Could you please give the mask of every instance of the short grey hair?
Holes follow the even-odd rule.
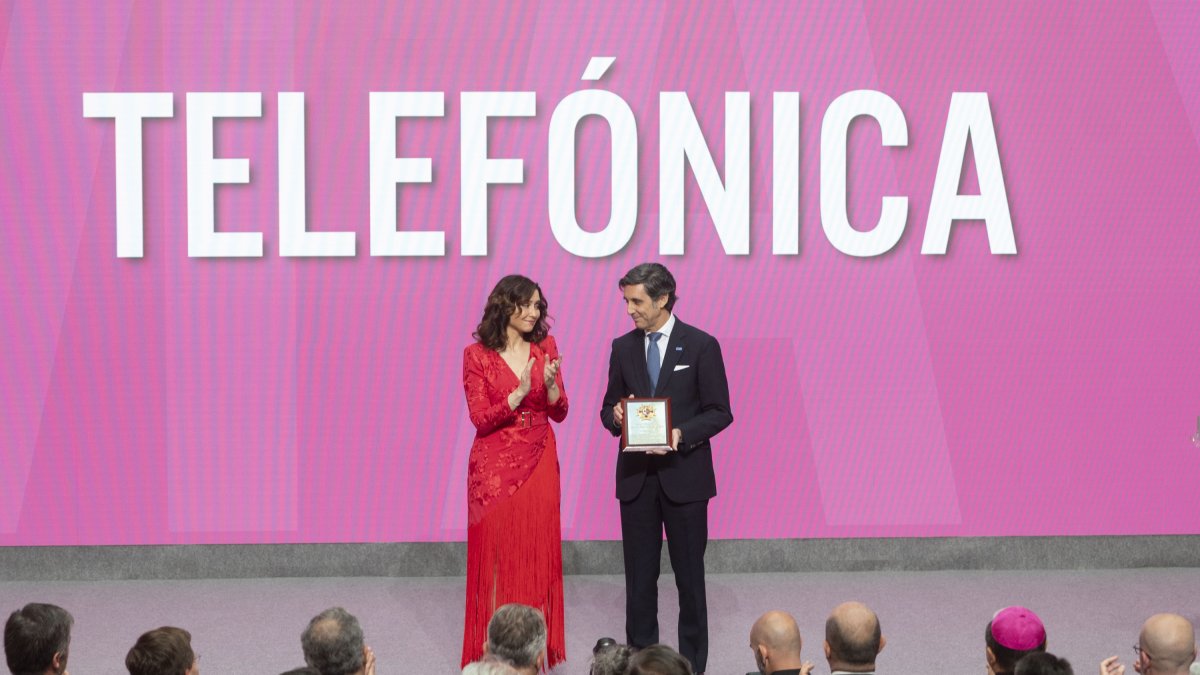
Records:
[[[519,671],[505,662],[495,658],[485,657],[483,660],[470,663],[462,671],[462,675],[519,675]]]
[[[496,610],[488,624],[487,652],[510,663],[517,668],[531,668],[537,665],[538,657],[546,650],[547,638],[547,627],[541,612],[526,605],[511,603],[502,606]]]
[[[676,283],[672,274],[664,265],[657,263],[642,263],[629,270],[618,282],[619,287],[623,289],[628,286],[643,285],[646,294],[653,300],[663,296],[669,296],[664,309],[671,311],[678,298],[676,294]]]
[[[342,607],[333,607],[322,612],[311,620],[301,637],[302,648],[306,664],[316,669],[323,675],[349,675],[361,669],[364,665],[364,638],[362,629],[357,619]]]

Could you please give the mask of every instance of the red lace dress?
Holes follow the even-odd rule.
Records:
[[[495,608],[508,603],[522,603],[542,610],[548,627],[547,668],[565,660],[561,547],[559,470],[554,433],[548,421],[562,422],[568,413],[568,402],[562,379],[558,377],[560,398],[550,406],[542,375],[546,359],[558,358],[556,343],[550,336],[529,348],[534,360],[530,390],[516,411],[509,408],[508,395],[520,384],[517,376],[497,352],[475,342],[464,350],[463,381],[470,418],[477,430],[470,453],[468,475],[468,544],[465,618],[462,665],[480,659],[487,636],[487,624]]]

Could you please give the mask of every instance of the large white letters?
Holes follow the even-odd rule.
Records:
[[[858,257],[877,256],[890,250],[898,241],[903,233],[907,216],[907,197],[884,196],[878,223],[868,231],[860,231],[851,227],[847,211],[847,141],[849,125],[854,118],[863,115],[873,117],[880,125],[883,146],[907,146],[907,128],[903,112],[895,101],[881,92],[869,90],[856,90],[841,95],[831,103],[823,118],[821,136],[821,161],[820,199],[822,224],[829,242],[842,253]]]
[[[304,94],[300,92],[285,92],[278,95],[279,124],[278,133],[278,198],[280,241],[280,252],[282,256],[329,257],[351,257],[355,255],[355,232],[306,232],[306,183]]]
[[[244,184],[250,181],[249,163],[248,159],[214,159],[214,122],[217,117],[261,117],[261,92],[236,93],[229,92],[211,93],[189,92],[187,96],[187,153],[188,253],[190,257],[261,257],[263,253],[263,238],[260,232],[215,232],[215,184]]]
[[[684,164],[690,164],[722,245],[727,254],[744,255],[749,253],[749,114],[750,108],[748,92],[726,92],[725,99],[725,181],[723,185],[686,93],[682,92],[661,92],[660,96],[659,165],[660,207],[659,211],[660,253],[666,255],[682,255],[684,251]]]
[[[444,113],[444,96],[442,92],[371,92],[369,97],[370,119],[370,208],[371,254],[375,256],[444,256],[444,231],[400,232],[396,230],[397,183],[427,183],[432,181],[432,161],[428,158],[396,158],[396,117],[441,117]]]
[[[464,92],[461,96],[460,179],[461,251],[463,255],[486,255],[488,234],[488,184],[518,184],[523,182],[523,161],[519,159],[492,159],[487,156],[488,142],[488,118],[493,117],[533,117],[536,110],[536,94],[532,92]]]
[[[628,243],[636,226],[638,198],[637,181],[637,161],[638,155],[636,121],[630,108],[621,97],[603,90],[584,90],[568,95],[556,108],[550,123],[548,159],[548,206],[551,229],[556,239],[565,250],[579,257],[605,257],[616,253]],[[598,115],[608,123],[611,136],[611,204],[609,221],[602,230],[595,232],[584,231],[579,225],[575,208],[576,129],[581,119],[588,115]]]
[[[994,254],[1016,254],[1015,240],[989,100],[986,93],[955,92],[952,97],[930,204],[922,250],[923,254],[946,254],[952,220],[985,220],[990,250]],[[968,137],[972,144],[980,191],[980,195],[958,195],[957,190],[964,163]]]
[[[636,117],[627,102],[614,92],[594,88],[570,93],[557,104],[549,123],[547,145],[547,217],[551,232],[564,251],[585,258],[609,257],[623,249],[634,236],[639,214],[639,144]],[[748,255],[750,238],[750,93],[725,92],[723,179],[686,92],[660,92],[658,125],[659,254],[685,254],[685,174],[690,166],[725,255]],[[988,94],[980,92],[952,93],[921,251],[924,255],[944,255],[955,220],[984,220],[991,254],[1016,254],[1015,237]],[[849,129],[856,118],[867,115],[879,125],[883,147],[907,147],[908,129],[903,111],[892,97],[875,90],[854,90],[838,96],[827,108],[821,123],[819,204],[822,228],[830,244],[845,255],[873,258],[892,250],[903,235],[908,213],[908,196],[883,196],[878,222],[854,228],[849,221],[847,161]],[[192,257],[262,257],[263,232],[218,232],[215,217],[215,185],[251,182],[248,158],[214,158],[214,126],[218,119],[262,117],[262,92],[191,92],[186,95],[186,168],[188,255]],[[374,256],[445,256],[445,231],[398,229],[397,184],[433,182],[431,157],[397,157],[397,119],[445,117],[444,92],[369,92],[369,194],[370,254]],[[489,248],[488,202],[490,185],[524,183],[525,159],[488,156],[489,120],[499,117],[536,117],[537,93],[521,92],[462,92],[460,100],[460,176],[461,256],[486,256]],[[172,93],[88,93],[83,94],[84,117],[115,120],[117,256],[143,257],[143,119],[173,117]],[[356,254],[355,231],[307,231],[306,118],[304,92],[278,93],[278,198],[280,255],[290,257],[351,257]],[[800,254],[801,126],[799,92],[774,92],[771,135],[772,255]],[[597,231],[583,229],[576,206],[576,136],[582,119],[594,115],[605,121],[610,133],[611,169],[609,220]],[[979,195],[957,194],[969,143],[979,178]],[[595,83],[611,68],[613,57],[592,58],[582,80]],[[507,223],[506,241],[522,247],[531,230]]]
[[[113,118],[115,122],[116,207],[117,257],[143,258],[143,228],[142,119],[147,118],[169,118],[173,116],[173,99],[171,93],[83,93],[84,116],[90,118]]]

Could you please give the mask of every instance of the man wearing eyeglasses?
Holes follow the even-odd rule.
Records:
[[[1198,654],[1194,628],[1190,621],[1177,614],[1164,613],[1152,616],[1143,624],[1138,643],[1133,647],[1136,659],[1133,664],[1134,670],[1143,675],[1187,675]],[[1100,675],[1123,675],[1126,667],[1119,662],[1119,657],[1113,656],[1101,662]]]

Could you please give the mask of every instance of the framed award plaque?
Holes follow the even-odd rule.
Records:
[[[626,452],[654,452],[671,451],[671,439],[672,425],[669,398],[627,398],[620,401],[624,409],[624,424],[622,430],[622,450]]]

